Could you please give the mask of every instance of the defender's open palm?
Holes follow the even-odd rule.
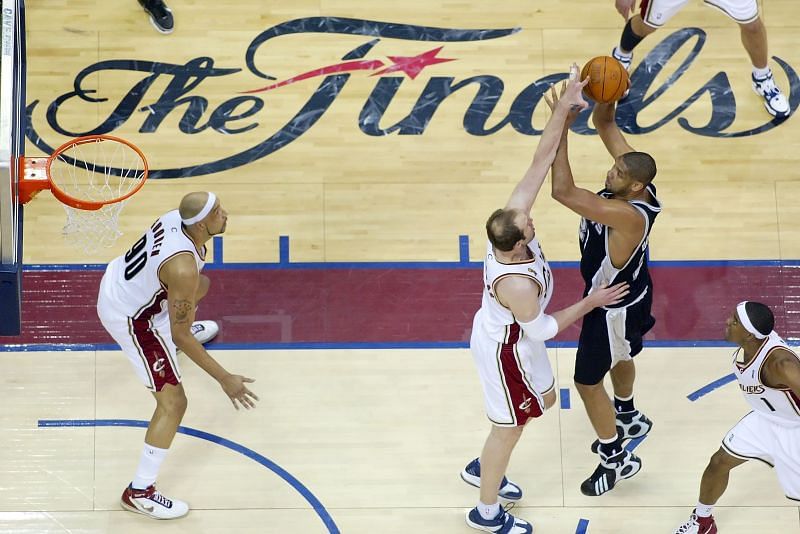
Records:
[[[249,378],[239,375],[231,375],[224,378],[220,383],[222,388],[233,404],[234,408],[238,410],[240,405],[246,409],[255,408],[255,403],[258,399],[257,395],[250,391],[245,384],[254,382],[254,379]]]
[[[594,290],[590,295],[586,297],[587,301],[595,307],[600,307],[617,304],[629,293],[629,287],[628,283],[624,282],[609,287],[607,286],[602,286]]]
[[[583,88],[589,83],[589,77],[582,81],[579,80],[579,72],[577,64],[573,64],[570,69],[570,76],[568,81],[562,82],[560,90],[557,95],[555,87],[551,84],[549,94],[544,92],[544,98],[551,111],[554,111],[557,105],[566,106],[569,112],[565,127],[567,127],[572,124],[580,111],[587,108],[588,104],[583,96]]]
[[[552,108],[559,103],[566,106],[572,111],[579,111],[588,107],[588,104],[583,96],[583,89],[588,83],[589,77],[582,81],[580,79],[580,71],[578,65],[573,63],[570,68],[570,74],[568,80],[562,83],[561,89],[559,97],[555,97],[555,91],[551,89],[552,105],[548,100],[548,104]],[[547,96],[545,92],[545,98],[547,101]]]

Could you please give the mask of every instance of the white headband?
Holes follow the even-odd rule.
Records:
[[[737,306],[737,312],[739,320],[742,325],[747,331],[758,339],[762,339],[766,338],[769,334],[763,334],[756,329],[750,320],[748,315],[746,311],[746,305],[747,301],[742,301]]]
[[[198,214],[193,217],[186,219],[182,219],[183,224],[187,225],[191,225],[196,223],[200,221],[206,217],[210,213],[214,206],[216,202],[216,196],[213,192],[208,192],[208,198],[206,203],[202,210]]]

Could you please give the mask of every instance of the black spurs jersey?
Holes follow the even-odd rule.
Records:
[[[641,213],[645,219],[645,230],[641,241],[623,267],[619,269],[613,266],[608,253],[608,226],[582,218],[580,226],[581,272],[586,285],[584,296],[593,288],[605,284],[611,285],[621,282],[627,282],[630,286],[630,292],[615,308],[625,307],[639,301],[653,287],[648,270],[648,242],[649,234],[657,216],[661,210],[661,205],[656,196],[655,186],[651,184],[646,187],[652,197],[652,205],[640,199],[628,202]],[[605,189],[597,194],[608,199],[613,195]]]

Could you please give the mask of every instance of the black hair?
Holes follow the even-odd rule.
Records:
[[[759,302],[747,301],[745,305],[745,311],[751,323],[760,334],[767,335],[774,330],[774,316],[771,310],[765,305]]]
[[[627,175],[632,179],[641,183],[646,186],[652,182],[656,175],[657,171],[655,160],[649,154],[642,152],[630,152],[622,155],[621,159],[624,164],[627,171]]]

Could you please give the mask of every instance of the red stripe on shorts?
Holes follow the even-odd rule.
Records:
[[[520,326],[515,323],[510,326],[509,343],[502,344],[500,354],[501,369],[514,412],[518,426],[524,425],[529,419],[541,416],[543,412],[536,396],[528,386],[519,367],[518,361],[515,355],[515,346],[520,336]]]
[[[177,377],[167,350],[152,327],[151,321],[152,317],[161,311],[161,304],[167,297],[167,292],[163,290],[154,297],[153,304],[142,310],[136,317],[131,320],[133,336],[141,350],[150,374],[154,382],[155,391],[160,391],[167,384],[177,385],[180,381]]]
[[[640,4],[640,15],[643,20],[647,20],[647,11],[650,1],[651,0],[642,0]]]

